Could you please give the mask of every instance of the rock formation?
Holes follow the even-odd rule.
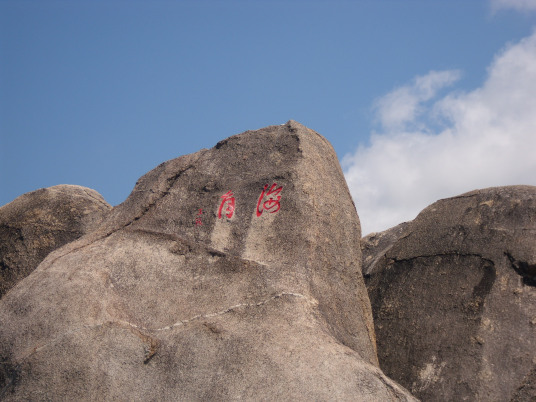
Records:
[[[372,233],[362,238],[360,244],[363,255],[363,261],[362,272],[365,273],[370,271],[371,269],[391,246],[399,239],[406,229],[409,223],[405,222],[382,232]]]
[[[31,273],[50,252],[80,237],[94,228],[100,223],[103,217],[111,208],[96,191],[79,186],[67,185],[59,185],[53,187],[41,189],[21,196],[12,202],[0,208],[0,298],[19,281]]]
[[[113,210],[98,229],[50,254],[36,270],[0,300],[0,396],[7,400],[236,400],[349,400],[370,401],[413,400],[412,396],[388,378],[378,369],[371,309],[361,273],[360,224],[333,148],[323,137],[293,121],[231,137],[210,149],[165,162],[141,178],[127,200]]]
[[[424,401],[448,400],[457,401],[535,401],[536,354],[536,186],[513,186],[479,190],[436,202],[422,211],[414,221],[384,235],[374,234],[363,240],[364,260],[370,262],[364,272],[374,315],[380,365],[384,372]]]

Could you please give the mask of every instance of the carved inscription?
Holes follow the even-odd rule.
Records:
[[[280,202],[282,197],[281,195],[283,187],[274,182],[272,185],[266,184],[262,190],[258,199],[256,210],[256,216],[260,218],[263,212],[270,213],[276,213],[280,210],[281,206]],[[230,190],[222,195],[220,204],[218,210],[218,219],[222,219],[224,217],[231,219],[235,213],[236,200],[232,190]],[[202,219],[203,209],[199,209],[196,217],[195,224],[197,226],[203,225]]]
[[[227,193],[221,196],[222,200],[218,211],[218,218],[221,219],[222,217],[222,213],[223,211],[225,215],[228,219],[232,218],[235,208],[235,199],[233,194],[232,191],[228,191]]]
[[[196,226],[200,226],[202,225],[202,221],[201,217],[203,213],[203,210],[201,209],[200,208],[195,221]]]
[[[258,200],[256,213],[257,217],[260,217],[264,211],[271,213],[275,213],[279,211],[280,205],[281,196],[280,194],[283,188],[283,186],[277,187],[277,183],[273,183],[269,190],[267,191],[269,185],[266,184]]]

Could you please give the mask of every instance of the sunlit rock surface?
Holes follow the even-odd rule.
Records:
[[[0,353],[4,400],[75,400],[336,400],[383,401],[412,399],[411,395],[388,378],[378,369],[371,309],[361,273],[360,224],[335,153],[325,138],[292,120],[286,124],[248,132],[221,141],[214,148],[168,161],[141,178],[129,198],[111,212],[99,229],[50,254],[36,270],[0,301]]]

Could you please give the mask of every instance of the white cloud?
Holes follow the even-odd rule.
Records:
[[[416,121],[416,119],[423,111],[421,104],[433,98],[439,90],[446,86],[450,85],[459,79],[460,75],[459,71],[443,71],[437,72],[433,71],[425,76],[417,77],[411,85],[404,86],[397,89],[376,101],[374,106],[382,125],[391,130],[400,130],[406,128],[406,125]]]
[[[411,85],[396,89],[374,103],[382,132],[371,135],[371,146],[360,146],[355,153],[343,157],[345,175],[362,222],[363,234],[386,229],[401,222],[413,219],[420,210],[438,199],[455,195],[478,188],[501,185],[520,184],[536,184],[536,37],[536,33],[500,52],[488,69],[488,76],[482,87],[466,93],[452,92],[437,99],[438,90],[453,83],[460,75],[457,71],[432,72],[413,81]],[[433,131],[438,122],[444,122],[443,129]]]
[[[493,12],[501,9],[512,9],[520,11],[536,11],[536,0],[491,0],[491,5]]]

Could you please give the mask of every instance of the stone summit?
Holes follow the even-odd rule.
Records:
[[[166,161],[140,178],[127,200],[113,209],[96,191],[77,186],[57,186],[25,194],[0,209],[0,399],[8,401],[33,400],[104,400],[147,401],[205,400],[394,401],[430,400],[527,401],[536,399],[536,187],[520,186],[480,190],[438,202],[424,210],[413,222],[361,239],[360,222],[335,153],[326,139],[295,121],[243,133],[220,141],[214,148]]]

